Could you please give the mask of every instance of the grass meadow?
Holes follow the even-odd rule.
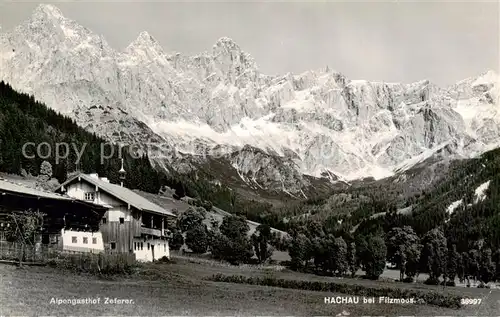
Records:
[[[117,316],[145,315],[152,316],[181,315],[268,316],[272,315],[291,316],[334,316],[347,313],[353,316],[387,316],[391,315],[408,316],[486,316],[497,315],[500,310],[500,298],[498,289],[448,288],[418,284],[410,285],[387,281],[371,281],[359,279],[340,279],[297,273],[278,267],[259,267],[249,266],[235,267],[204,259],[197,260],[177,257],[170,263],[155,263],[141,264],[132,275],[104,279],[93,275],[72,273],[48,267],[26,267],[20,268],[10,265],[0,264],[0,315],[98,315]],[[470,297],[483,298],[482,305],[451,309],[425,305],[397,304],[325,304],[324,297],[349,295],[262,286],[206,281],[206,279],[217,273],[251,276],[270,277],[285,279],[354,283],[373,286],[401,287],[448,292]],[[86,298],[101,298],[100,304],[52,304],[50,299]],[[104,304],[104,297],[134,300],[132,304]]]

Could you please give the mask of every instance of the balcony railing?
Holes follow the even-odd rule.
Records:
[[[151,228],[141,227],[141,234],[144,234],[156,236],[160,237],[163,236],[162,233],[161,229],[155,229]]]

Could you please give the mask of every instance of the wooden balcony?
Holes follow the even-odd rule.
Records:
[[[161,229],[155,229],[151,228],[141,227],[141,234],[151,235],[154,236],[161,237],[163,236],[162,231]]]

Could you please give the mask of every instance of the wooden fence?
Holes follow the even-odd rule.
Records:
[[[118,272],[125,271],[136,264],[135,254],[131,253],[107,252],[101,253],[94,253],[75,251],[63,251],[59,249],[45,245],[31,246],[24,246],[16,243],[0,241],[0,260],[17,262],[21,259],[24,264],[47,264],[62,265],[67,267],[85,271],[114,272]]]

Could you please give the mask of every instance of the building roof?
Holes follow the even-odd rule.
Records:
[[[7,192],[24,196],[30,196],[36,198],[42,198],[73,202],[78,202],[87,205],[92,206],[96,208],[104,209],[108,207],[94,204],[90,202],[72,198],[68,196],[40,190],[21,185],[19,185],[3,179],[0,179],[0,192]]]
[[[147,211],[164,215],[175,217],[175,214],[153,203],[147,199],[138,194],[131,190],[125,187],[105,181],[97,177],[93,177],[89,175],[81,173],[71,178],[61,185],[58,189],[76,180],[82,179],[94,185],[122,201],[129,204],[134,207],[142,211]]]

